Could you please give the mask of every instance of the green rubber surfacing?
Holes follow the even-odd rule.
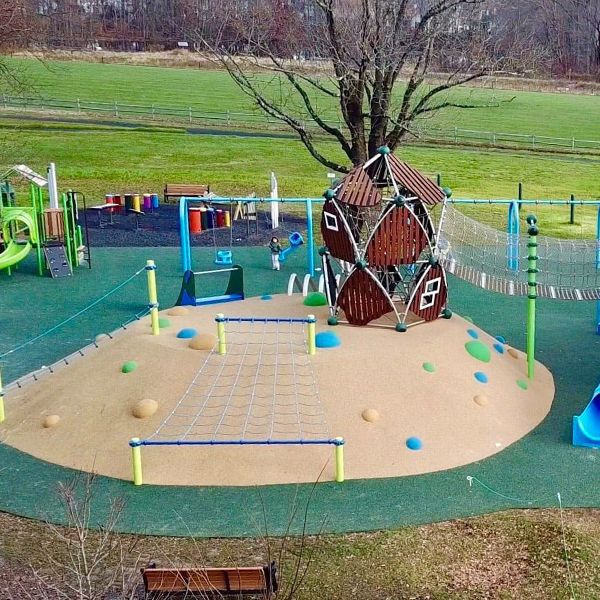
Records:
[[[600,336],[595,335],[594,303],[538,300],[538,359],[550,368],[555,378],[556,396],[551,413],[531,434],[493,457],[452,470],[412,477],[318,483],[310,501],[307,530],[310,534],[320,530],[324,519],[326,532],[368,531],[487,513],[510,508],[554,507],[560,491],[564,507],[599,507],[600,455],[596,450],[571,447],[571,418],[582,411],[600,378],[598,363]],[[93,520],[101,525],[114,498],[124,499],[126,507],[118,527],[122,531],[145,534],[232,537],[285,533],[293,504],[307,503],[312,485],[280,485],[257,488],[134,486],[128,482],[99,476],[95,482]],[[159,296],[163,309],[173,304],[180,288],[179,256],[176,248],[96,249],[94,271],[79,268],[72,279],[56,281],[31,275],[34,265],[27,260],[12,278],[0,273],[0,353],[66,318],[138,270],[149,257],[157,261]],[[58,482],[72,479],[77,472],[39,460],[3,444],[0,448],[0,511],[60,523],[65,519],[56,491]],[[85,321],[69,324],[51,337],[52,343],[38,343],[21,352],[17,362],[13,356],[3,358],[6,381],[49,362],[48,351],[54,351],[54,360],[90,342],[97,333],[112,330],[145,305],[145,278],[143,274],[98,310],[93,310]],[[525,347],[525,300],[506,297],[475,288],[449,277],[451,308],[493,335],[501,335],[518,348]],[[284,292],[289,272],[305,273],[302,250],[285,265],[285,272],[272,273],[267,252],[262,248],[236,249],[236,261],[243,265],[248,296]],[[196,268],[208,268],[213,257],[210,251],[195,248]],[[297,533],[303,528],[303,515],[298,517],[291,530]],[[470,486],[468,476],[476,478]],[[268,522],[263,523],[263,508]]]

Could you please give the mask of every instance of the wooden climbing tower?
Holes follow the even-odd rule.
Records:
[[[451,313],[447,308],[447,284],[444,270],[437,260],[437,236],[429,210],[446,199],[444,192],[429,179],[391,154],[388,148],[384,147],[364,165],[354,168],[336,187],[326,191],[321,221],[321,228],[324,244],[321,253],[331,315],[330,322],[335,324],[342,310],[347,322],[354,325],[364,325],[389,314],[398,332],[407,330],[409,313],[415,314],[418,322],[431,321],[441,316],[449,317]],[[332,259],[338,262],[342,277],[336,282]]]

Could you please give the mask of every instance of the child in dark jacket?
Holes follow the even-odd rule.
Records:
[[[271,257],[273,271],[274,270],[280,271],[279,253],[281,252],[282,248],[277,237],[272,237],[269,247],[271,252]]]

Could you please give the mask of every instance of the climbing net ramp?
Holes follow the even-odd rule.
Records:
[[[143,440],[134,439],[129,443],[133,450],[134,472],[134,483],[142,484],[140,454],[142,446],[307,445],[334,445],[336,452],[336,481],[343,481],[343,438],[331,438],[321,402],[311,356],[315,353],[315,318],[281,318],[228,317],[217,315],[218,341],[171,412],[152,435]]]

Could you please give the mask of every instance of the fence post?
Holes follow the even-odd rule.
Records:
[[[344,439],[341,437],[337,437],[335,440],[335,480],[339,483],[344,482],[345,477],[344,468]]]
[[[143,481],[142,465],[141,454],[141,444],[139,438],[132,438],[129,444],[132,450],[133,481],[134,485],[142,485]]]
[[[81,113],[81,109],[80,100],[81,99],[77,98],[77,110],[79,115]]]
[[[3,94],[3,103],[5,110],[7,107],[7,98],[5,94]]]
[[[188,107],[189,115],[189,123],[192,124],[192,107]]]
[[[308,315],[307,318],[308,327],[307,330],[307,340],[308,354],[312,356],[316,354],[316,319],[314,315]]]
[[[570,224],[574,224],[575,212],[575,198],[574,194],[571,194],[570,198],[571,202],[570,207],[570,218],[569,222]]]
[[[536,136],[534,135],[531,136],[532,142],[532,148],[535,148],[536,146]]]
[[[218,352],[221,356],[226,354],[225,322],[225,318],[223,313],[219,313],[216,317],[217,326],[218,346]]]
[[[155,106],[156,105],[152,104],[151,109],[151,117],[153,121],[155,117]]]
[[[227,126],[230,126],[231,123],[230,118],[230,112],[228,108],[227,113]]]
[[[576,141],[574,136],[572,139],[572,149],[575,150],[576,146]]]
[[[454,142],[457,143],[458,143],[458,128],[456,125],[454,128]]]
[[[154,260],[147,260],[146,264],[148,292],[149,304],[151,316],[152,335],[159,335],[160,329],[158,310],[157,288],[156,281],[156,266]]]
[[[119,116],[118,109],[118,105],[116,99],[114,102],[115,117],[117,117]]]

